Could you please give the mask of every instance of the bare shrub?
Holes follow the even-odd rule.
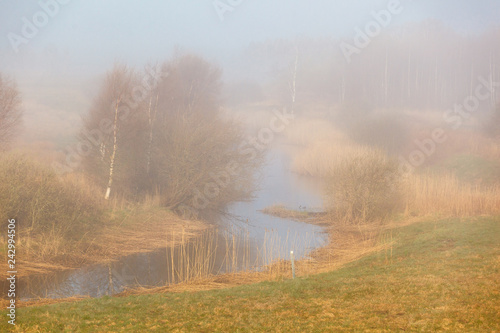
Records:
[[[338,162],[333,169],[329,178],[327,191],[330,199],[330,209],[336,218],[346,223],[358,223],[385,218],[392,213],[399,203],[400,189],[399,185],[400,175],[397,162],[389,158],[382,151],[372,150],[357,154],[353,154]]]
[[[90,188],[82,187],[79,183],[69,179],[61,179],[48,167],[33,161],[23,156],[12,154],[0,157],[0,208],[0,219],[2,228],[6,228],[7,219],[16,219],[21,234],[38,235],[56,235],[67,240],[79,240],[87,233],[95,230],[102,224],[104,208]]]

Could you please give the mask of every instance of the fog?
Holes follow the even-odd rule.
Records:
[[[289,105],[290,74],[297,56],[297,111],[307,116],[311,105],[325,109],[331,120],[342,126],[349,126],[349,119],[331,116],[349,108],[349,115],[365,109],[439,110],[443,112],[470,94],[479,77],[492,81],[499,80],[499,33],[500,3],[494,0],[472,1],[327,1],[201,1],[197,2],[165,1],[70,1],[42,0],[26,2],[4,1],[0,4],[0,72],[16,82],[22,97],[24,117],[18,140],[24,148],[37,144],[36,150],[61,151],[67,144],[75,141],[75,135],[81,127],[81,117],[87,113],[101,86],[105,73],[118,63],[141,69],[147,64],[161,63],[176,53],[196,54],[222,70],[223,105],[233,110],[264,101],[277,105]],[[492,110],[497,96],[492,94],[490,103],[479,106],[485,115]],[[374,22],[378,24],[373,37],[358,37]],[[378,16],[382,23],[377,23],[374,14],[393,8],[391,17]]]
[[[498,286],[498,216],[500,216],[500,0],[0,0],[0,249],[11,258],[2,262],[0,305],[30,298],[111,295],[131,287],[163,286],[195,279],[197,283],[181,285],[191,290],[301,277],[343,267],[348,270],[324,280],[324,287],[307,288],[307,280],[267,295],[262,303],[253,295],[240,310],[257,304],[258,313],[247,317],[259,321],[268,312],[279,317],[283,316],[268,304],[270,295],[295,319],[307,319],[308,330],[316,320],[337,321],[342,328],[349,323],[367,325],[367,330],[394,320],[394,325],[382,329],[468,330],[496,331],[498,320],[490,286]],[[138,298],[121,302],[118,320],[106,314],[106,324],[127,324],[130,331],[140,331],[131,323],[173,325],[145,309],[148,321],[122,319],[157,302],[138,307]],[[69,320],[51,327],[66,327],[68,332],[100,325],[94,314],[87,315],[87,309],[116,310],[110,300],[79,310]],[[28,308],[19,331],[43,330],[47,322],[69,317],[57,314],[37,322]],[[365,304],[367,318],[362,319],[359,305],[376,295],[375,289],[387,299]],[[211,306],[218,323],[222,313],[228,322],[244,316],[231,317],[219,306]],[[15,246],[18,246],[19,294],[11,293],[16,279]],[[192,301],[176,303],[197,320]],[[288,300],[302,300],[315,308],[310,312]],[[221,303],[234,305],[237,297],[227,297]],[[428,227],[407,228],[411,223],[428,223]],[[338,294],[321,300],[326,289]],[[426,303],[411,297],[430,295]],[[337,312],[317,312],[328,306]],[[360,273],[369,279],[350,278]],[[349,304],[337,306],[333,298]]]
[[[316,1],[312,3],[301,1],[234,1],[235,7],[216,9],[217,1],[203,1],[195,4],[176,1],[143,1],[139,3],[131,1],[61,1],[53,15],[28,42],[18,45],[19,52],[15,52],[7,36],[11,32],[22,36],[23,17],[32,22],[33,16],[42,9],[42,3],[52,3],[46,0],[25,2],[3,1],[0,15],[1,59],[0,70],[11,74],[34,71],[45,75],[70,73],[74,72],[88,75],[107,70],[117,59],[135,65],[167,57],[175,46],[188,49],[218,62],[223,67],[253,42],[280,39],[294,39],[299,37],[318,38],[323,37],[352,38],[356,26],[363,27],[370,18],[370,12],[386,8],[388,1]],[[457,32],[475,35],[482,32],[498,23],[500,3],[492,0],[478,2],[464,1],[401,1],[403,12],[392,20],[389,29],[394,30],[410,22],[419,22],[434,18]]]

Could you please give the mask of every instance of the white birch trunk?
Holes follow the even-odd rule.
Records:
[[[108,200],[110,196],[111,191],[113,182],[113,176],[115,160],[117,148],[117,135],[118,129],[117,125],[118,121],[118,107],[120,102],[119,98],[116,102],[115,109],[115,115],[113,131],[113,151],[110,160],[110,164],[109,175],[108,184],[105,196],[105,200]]]

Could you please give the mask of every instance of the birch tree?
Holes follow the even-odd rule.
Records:
[[[190,205],[197,196],[207,201],[207,211],[218,209],[230,202],[245,198],[252,187],[253,173],[262,159],[258,152],[242,153],[240,146],[244,141],[243,132],[237,124],[224,118],[221,112],[220,96],[221,80],[221,70],[196,56],[184,55],[167,62],[162,67],[161,72],[169,74],[153,84],[148,84],[130,69],[118,65],[108,74],[99,94],[84,121],[84,128],[80,136],[81,142],[92,141],[83,160],[83,167],[103,188],[105,200],[118,192],[129,198],[140,198],[144,194],[159,194],[161,204],[174,210],[183,205]]]
[[[139,141],[134,135],[140,127],[136,124],[138,111],[143,105],[142,101],[135,101],[133,94],[133,88],[138,85],[137,75],[130,69],[123,65],[117,65],[108,73],[100,92],[84,121],[84,127],[80,136],[80,141],[86,144],[88,150],[83,159],[83,167],[90,174],[94,176],[95,180],[105,188],[104,199],[109,199],[119,174],[122,180],[127,181],[131,178],[127,173],[127,169],[134,169],[127,163],[135,163],[132,159],[134,154],[130,154],[130,142]],[[144,149],[142,147],[135,150]]]

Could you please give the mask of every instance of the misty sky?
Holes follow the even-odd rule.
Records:
[[[387,8],[388,0],[359,0],[355,1],[325,0],[306,1],[290,0],[244,0],[230,12],[226,12],[222,21],[214,8],[213,0],[169,1],[72,0],[61,6],[57,14],[48,21],[28,43],[19,45],[19,52],[15,53],[8,38],[9,33],[21,34],[24,17],[30,21],[37,12],[41,11],[41,4],[56,0],[25,1],[0,0],[0,71],[16,76],[16,70],[73,70],[85,72],[89,70],[106,71],[116,60],[126,62],[132,65],[141,65],[149,61],[163,60],[169,57],[174,46],[178,45],[187,50],[198,52],[211,60],[222,62],[233,54],[240,51],[251,42],[279,38],[312,37],[328,37],[353,38],[355,26],[362,28],[371,20],[370,12]],[[415,1],[401,0],[402,14],[395,16],[390,26],[436,18],[456,30],[473,34],[500,23],[500,1],[496,0],[421,0]]]

